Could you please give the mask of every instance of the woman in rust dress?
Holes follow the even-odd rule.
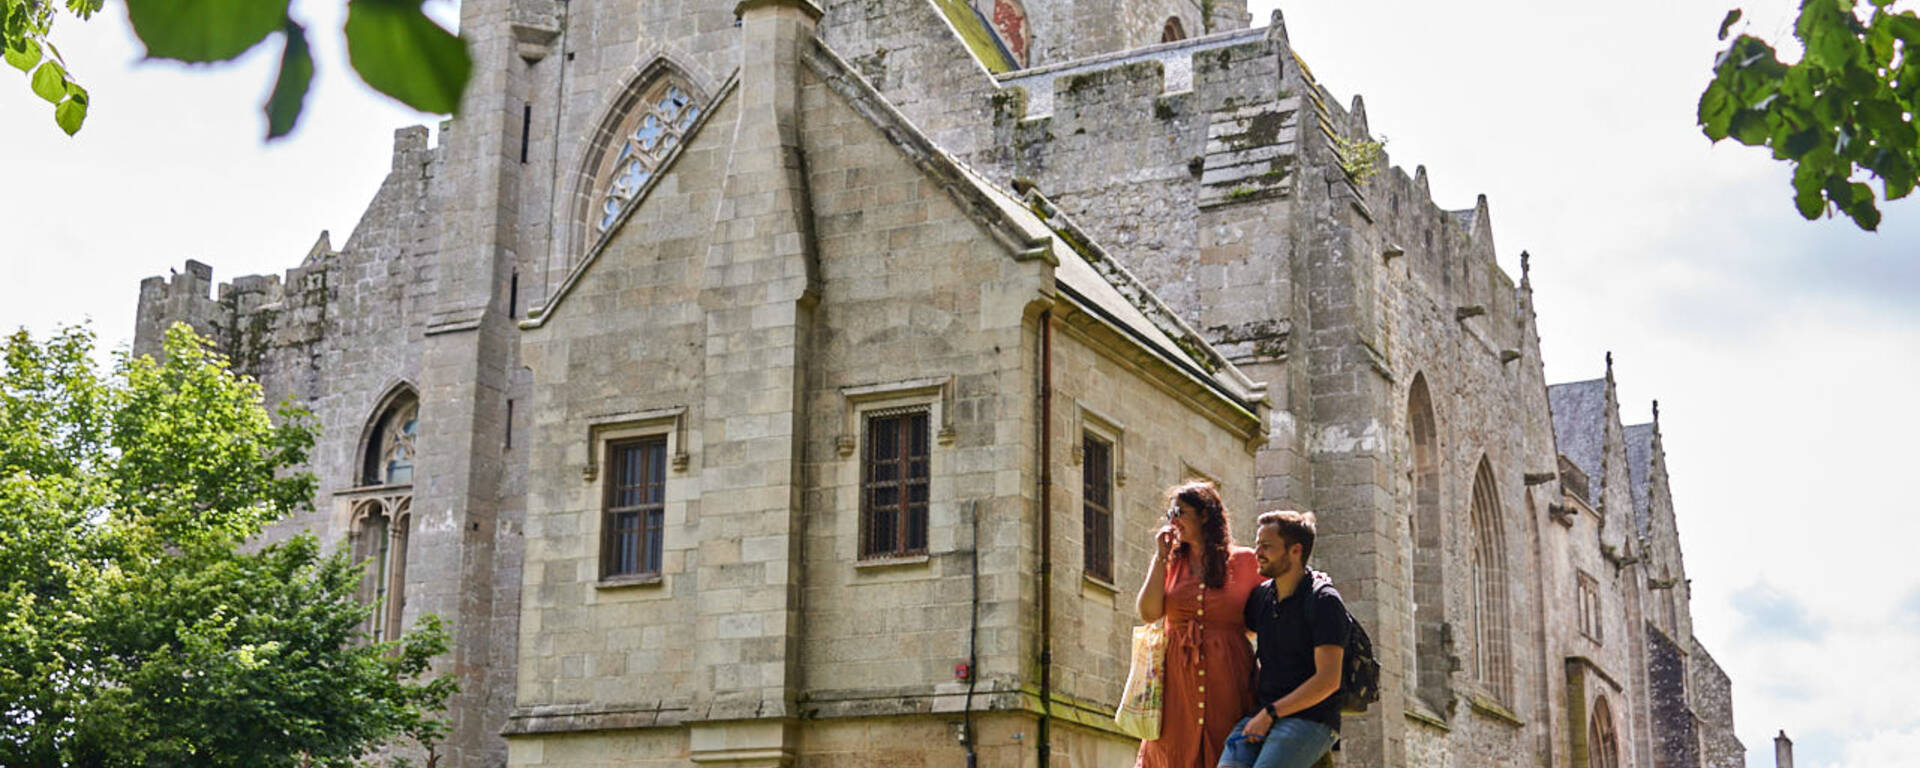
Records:
[[[1168,524],[1157,530],[1155,554],[1135,605],[1143,623],[1165,618],[1168,638],[1165,659],[1166,681],[1160,739],[1141,742],[1136,768],[1214,768],[1236,721],[1253,707],[1250,686],[1254,658],[1241,613],[1250,593],[1261,581],[1252,550],[1234,546],[1220,497],[1211,483],[1191,482],[1169,492]]]

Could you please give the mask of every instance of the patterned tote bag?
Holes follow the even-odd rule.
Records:
[[[1166,636],[1163,620],[1150,623],[1133,629],[1131,666],[1126,685],[1114,718],[1119,727],[1125,732],[1143,740],[1155,740],[1160,736],[1165,678],[1165,658]]]

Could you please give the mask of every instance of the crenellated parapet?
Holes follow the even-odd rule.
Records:
[[[208,339],[241,371],[257,377],[270,349],[314,343],[324,336],[327,300],[327,260],[336,255],[324,230],[300,266],[288,270],[282,275],[246,275],[218,285],[215,293],[212,266],[193,260],[186,261],[184,272],[174,272],[168,277],[152,277],[142,281],[136,321],[134,355],[158,355],[165,330],[175,323],[186,323]]]

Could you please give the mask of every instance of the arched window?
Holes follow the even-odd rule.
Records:
[[[1163,26],[1161,42],[1164,43],[1180,41],[1187,37],[1181,20],[1176,16],[1167,19]]]
[[[1507,563],[1501,513],[1497,488],[1490,462],[1484,456],[1480,461],[1473,486],[1471,518],[1474,535],[1470,553],[1474,597],[1473,616],[1475,677],[1491,695],[1504,704],[1512,704],[1512,666],[1509,639],[1509,597]]]
[[[415,477],[419,431],[419,399],[411,388],[403,386],[388,394],[381,402],[360,446],[359,488],[349,496],[351,507],[350,539],[354,561],[364,565],[361,599],[375,608],[363,629],[374,643],[394,638],[399,631],[405,604],[405,568],[411,504],[411,486]]]
[[[1029,62],[1030,32],[1027,13],[1019,0],[975,0],[977,8],[987,17],[988,25],[1016,67],[1026,68]]]
[[[366,634],[376,643],[395,638],[399,633],[405,605],[405,574],[408,528],[410,523],[410,495],[402,494],[361,499],[356,503],[352,531],[355,561],[364,564],[361,599],[375,607],[365,626]]]
[[[1411,524],[1413,584],[1414,678],[1417,692],[1424,701],[1438,712],[1445,712],[1452,700],[1448,685],[1450,665],[1445,657],[1446,583],[1443,573],[1446,549],[1441,496],[1441,464],[1436,420],[1425,375],[1417,373],[1409,390],[1408,419],[1413,460],[1411,470],[1413,499]]]
[[[615,133],[616,138],[595,174],[593,220],[596,233],[606,233],[631,205],[640,191],[659,169],[661,163],[692,127],[701,111],[692,88],[676,76],[661,76],[646,87]]]
[[[360,486],[411,484],[413,478],[418,428],[418,400],[409,389],[390,395],[363,446]]]
[[[1618,751],[1618,741],[1609,704],[1605,697],[1599,697],[1595,701],[1589,726],[1588,739],[1588,768],[1618,768],[1619,762]]]

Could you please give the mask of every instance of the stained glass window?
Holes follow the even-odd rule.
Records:
[[[599,197],[594,211],[595,231],[606,232],[631,205],[640,191],[659,169],[660,162],[681,140],[700,115],[700,108],[693,100],[690,89],[671,79],[663,79],[643,96],[637,113],[622,129],[618,148],[600,173]]]

